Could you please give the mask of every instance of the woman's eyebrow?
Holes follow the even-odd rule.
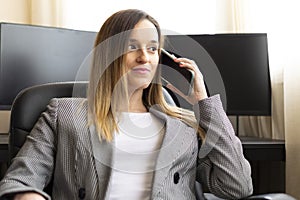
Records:
[[[158,44],[158,41],[156,40],[151,40],[150,43],[153,43]]]
[[[138,42],[138,40],[133,38],[131,38],[130,37],[129,42],[132,43]],[[149,43],[153,43],[156,44],[159,42],[156,40],[150,40]]]
[[[133,39],[129,39],[129,42],[133,43],[138,41],[139,40]]]

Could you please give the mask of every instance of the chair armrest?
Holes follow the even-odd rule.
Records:
[[[254,195],[245,199],[249,200],[247,199],[254,200],[297,200],[291,196],[287,194],[281,193],[272,193],[268,194]]]
[[[248,197],[243,200],[297,200],[297,199],[287,194],[283,193],[265,193],[267,194],[253,195]],[[217,197],[214,195],[210,193],[203,193],[203,191],[201,185],[197,180],[195,184],[196,199],[199,200],[222,200],[222,199]]]
[[[281,193],[269,193],[267,194],[255,195],[248,197],[242,200],[297,200],[291,196],[287,194]],[[197,200],[202,200],[206,199],[207,200],[224,200],[224,199],[216,197],[216,196],[210,193],[204,193],[205,198],[197,197]]]

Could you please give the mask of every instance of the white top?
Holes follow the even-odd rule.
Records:
[[[114,142],[113,159],[113,163],[110,181],[108,199],[113,200],[121,199],[140,200],[149,200],[150,198],[152,187],[153,173],[157,156],[157,151],[160,147],[164,132],[164,124],[156,117],[150,113],[121,113],[118,119],[119,133],[115,133]]]

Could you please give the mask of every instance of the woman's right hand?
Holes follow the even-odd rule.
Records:
[[[37,193],[33,192],[27,192],[25,193],[20,193],[15,195],[14,200],[45,200],[45,198],[41,195]]]

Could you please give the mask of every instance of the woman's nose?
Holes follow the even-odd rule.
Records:
[[[146,49],[142,48],[144,49],[141,49],[139,50],[139,54],[137,58],[137,62],[141,63],[145,63],[149,62],[150,58],[148,53]]]

